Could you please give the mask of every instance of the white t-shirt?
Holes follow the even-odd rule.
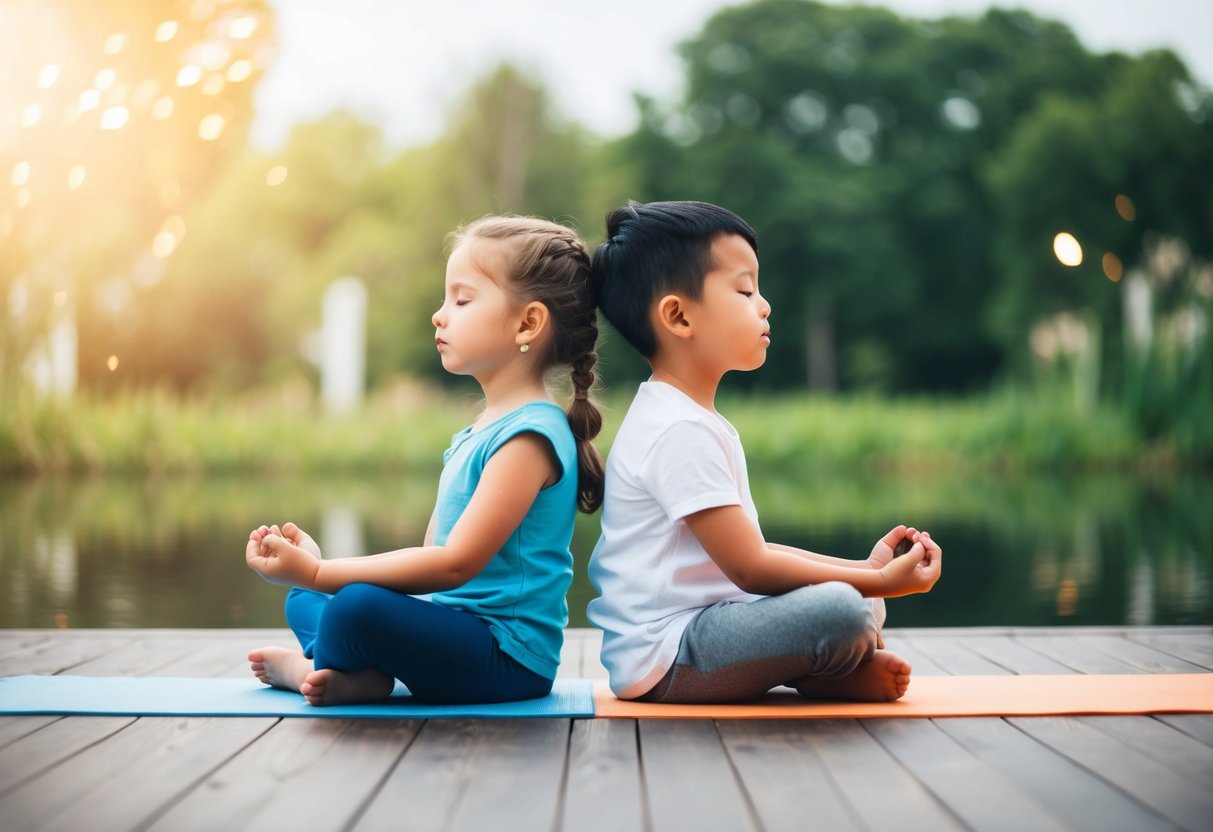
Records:
[[[699,510],[738,504],[757,526],[757,514],[749,489],[744,453],[736,429],[718,413],[702,408],[678,389],[665,383],[649,381],[641,384],[612,445],[606,467],[605,495],[601,519],[602,534],[589,561],[589,577],[600,595],[587,605],[588,620],[604,632],[602,659],[608,671],[612,690],[623,699],[640,696],[658,683],[674,663],[685,628],[700,610],[722,600],[751,601],[761,597],[744,592],[717,567],[683,519]]]

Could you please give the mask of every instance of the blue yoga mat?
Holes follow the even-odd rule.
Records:
[[[267,687],[254,679],[222,678],[44,676],[26,675],[0,678],[0,714],[134,715],[139,716],[258,716],[304,717],[425,718],[591,717],[594,713],[592,682],[582,679],[556,679],[552,693],[543,698],[516,702],[457,705],[435,705],[412,702],[411,697],[395,695],[381,703],[353,705],[311,706],[298,694]]]

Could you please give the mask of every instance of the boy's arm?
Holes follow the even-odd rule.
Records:
[[[918,544],[906,555],[877,570],[864,563],[832,558],[824,561],[786,551],[789,547],[771,548],[763,539],[760,531],[738,505],[729,505],[706,509],[687,516],[685,521],[700,543],[729,579],[746,592],[764,595],[778,595],[807,585],[832,581],[841,581],[852,585],[866,597],[891,597],[925,591],[934,583],[938,570],[915,570],[926,554],[924,547]]]
[[[894,558],[895,547],[907,537],[911,543],[917,539],[918,530],[914,528],[900,525],[894,528],[877,542],[868,558],[862,560],[842,558],[818,553],[782,544],[767,542],[767,547],[772,550],[836,565],[861,568],[880,569]]]

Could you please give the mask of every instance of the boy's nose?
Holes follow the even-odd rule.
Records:
[[[772,310],[770,303],[764,298],[766,297],[760,295],[760,316],[765,319],[770,317]]]

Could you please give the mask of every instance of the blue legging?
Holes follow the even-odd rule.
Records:
[[[487,703],[537,698],[549,694],[553,682],[524,667],[501,650],[485,622],[474,615],[371,584],[349,584],[332,596],[292,587],[285,602],[286,620],[317,669],[335,669],[346,673],[374,667],[405,684],[417,700],[435,703]]]

